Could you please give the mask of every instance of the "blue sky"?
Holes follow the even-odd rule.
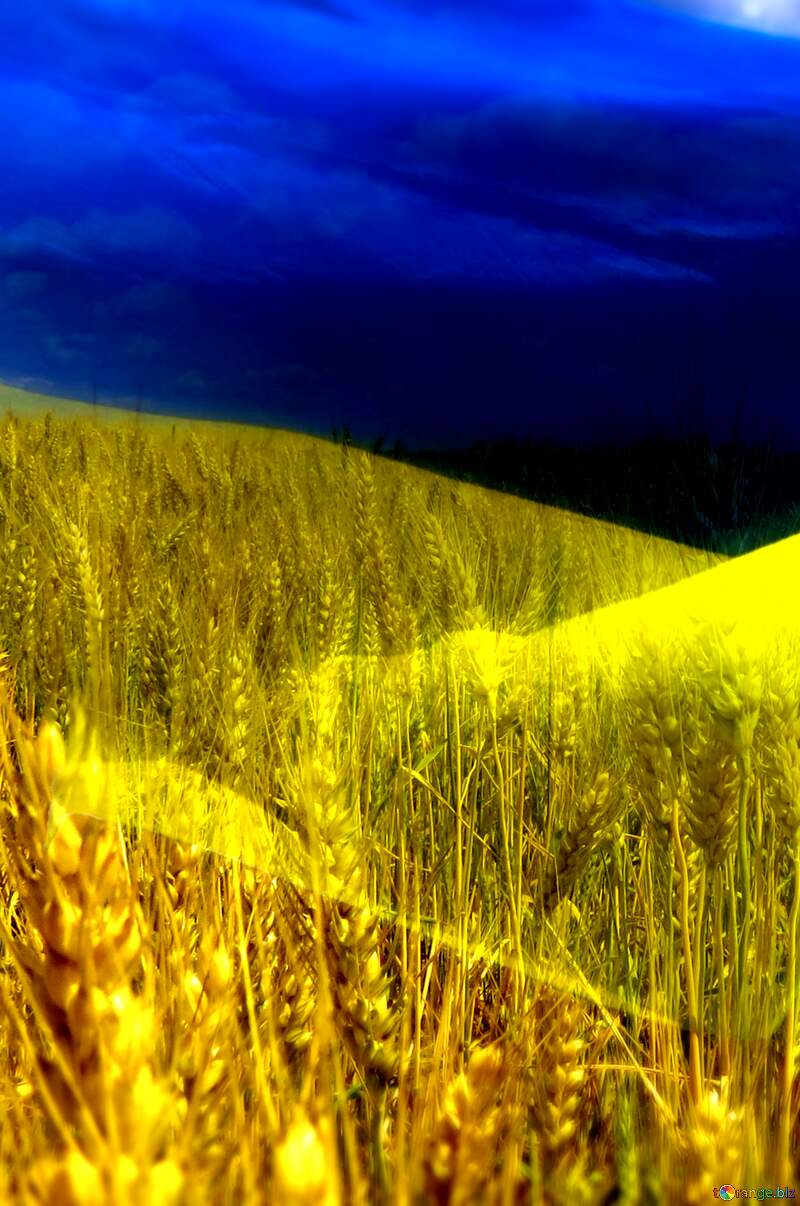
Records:
[[[347,421],[356,433],[425,443],[528,432],[572,441],[679,423],[700,404],[711,426],[721,431],[738,408],[752,428],[770,426],[800,443],[797,391],[800,374],[800,0],[452,0],[294,0],[44,0],[0,9],[0,154],[0,378],[32,388],[183,413],[212,413],[327,431]]]

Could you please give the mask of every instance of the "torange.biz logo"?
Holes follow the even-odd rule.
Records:
[[[778,1186],[774,1188],[761,1187],[757,1189],[736,1188],[730,1182],[713,1188],[714,1197],[726,1201],[745,1199],[754,1199],[760,1201],[774,1199],[796,1199],[796,1190],[788,1186]]]

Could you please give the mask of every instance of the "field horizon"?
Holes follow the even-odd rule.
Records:
[[[422,447],[411,449],[399,439],[355,440],[346,426],[325,433],[225,417],[172,414],[45,395],[0,382],[0,412],[35,418],[46,414],[111,424],[134,421],[156,429],[175,426],[175,431],[197,430],[212,433],[217,426],[227,433],[280,432],[355,448],[465,482],[606,521],[698,548],[733,556],[788,537],[800,529],[800,454],[767,440],[762,444],[746,445],[733,433],[724,441],[713,441],[700,424],[680,437],[664,435],[639,436],[629,448],[595,442],[583,448],[545,441],[517,440],[477,441],[462,448]]]

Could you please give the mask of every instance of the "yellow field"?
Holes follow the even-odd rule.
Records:
[[[462,1203],[711,1201],[714,1186],[793,1185],[798,1117],[795,1028],[800,861],[800,664],[794,607],[800,557],[794,540],[732,562],[599,522],[468,486],[296,434],[77,410],[70,420],[43,413],[46,400],[0,426],[0,1095],[0,1201],[65,1203]]]

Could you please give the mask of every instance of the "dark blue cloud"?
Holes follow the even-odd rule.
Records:
[[[800,40],[748,28],[736,6],[615,0],[428,2],[420,0],[260,0],[62,0],[34,8],[0,9],[0,105],[11,116],[0,134],[5,177],[0,199],[0,376],[52,380],[54,388],[121,398],[143,396],[160,406],[231,408],[330,429],[334,421],[411,438],[473,430],[489,415],[505,429],[591,430],[609,409],[631,423],[666,412],[687,391],[702,389],[720,422],[736,390],[786,425],[797,368],[796,285],[800,268]],[[786,0],[780,29],[786,34],[793,4]]]

